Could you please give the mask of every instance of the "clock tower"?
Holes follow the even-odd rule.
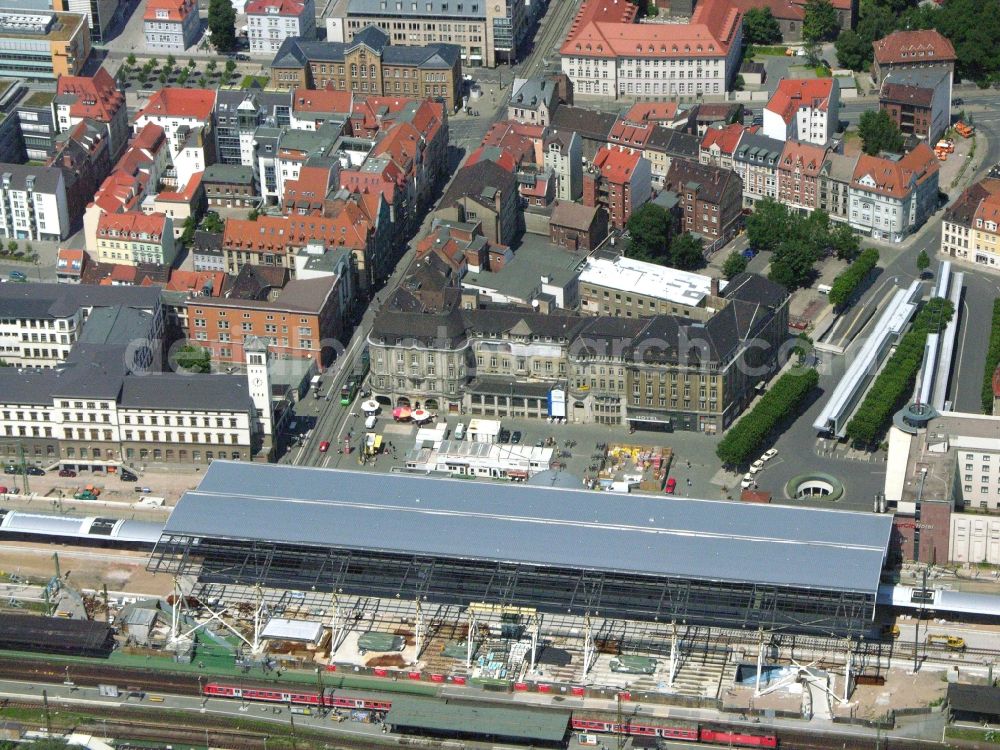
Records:
[[[261,435],[265,452],[269,452],[273,436],[273,415],[271,393],[271,383],[268,366],[269,356],[267,339],[248,335],[244,340],[244,352],[249,393],[257,413],[257,428]]]

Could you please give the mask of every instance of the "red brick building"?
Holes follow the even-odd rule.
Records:
[[[706,252],[712,252],[730,241],[735,235],[740,226],[742,218],[742,181],[736,173],[730,170],[681,159],[674,159],[667,175],[665,187],[678,195],[681,212],[681,231],[695,233],[704,240]]]
[[[648,201],[651,196],[651,163],[640,154],[623,147],[602,147],[597,153],[592,165],[586,171],[583,178],[583,205],[589,207],[603,207],[607,212],[611,226],[620,229],[624,228],[633,211]]]
[[[591,253],[608,236],[607,215],[603,208],[582,206],[576,203],[557,200],[553,206],[549,224],[550,230],[550,242],[571,251],[581,250]]]
[[[811,212],[817,207],[819,178],[827,153],[827,148],[813,144],[787,140],[778,163],[777,177],[778,183],[778,201],[789,207]]]

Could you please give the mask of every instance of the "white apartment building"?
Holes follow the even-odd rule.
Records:
[[[137,135],[149,123],[153,123],[163,128],[168,143],[170,155],[172,159],[187,145],[192,131],[204,128],[212,130],[216,97],[216,91],[209,89],[168,88],[156,90],[147,103],[137,114],[134,124],[134,131]]]
[[[733,155],[733,169],[740,176],[743,186],[743,204],[745,208],[750,208],[765,197],[776,201],[778,193],[778,167],[785,142],[759,134],[747,132],[743,135]]]
[[[577,201],[581,197],[583,175],[582,152],[582,140],[578,134],[571,131],[550,129],[544,139],[544,167],[553,171],[557,178],[556,199],[564,201]]]
[[[862,154],[858,159],[849,188],[849,224],[857,231],[877,239],[898,242],[925,222],[938,204],[939,169],[938,160],[927,143],[921,143],[902,158],[882,158]]]
[[[194,0],[148,0],[143,21],[143,25],[146,44],[149,49],[182,52],[196,43],[200,29],[198,3]]]
[[[254,0],[246,4],[247,32],[251,54],[277,54],[285,39],[292,37],[307,39],[314,39],[316,35],[316,17],[314,0]]]
[[[947,208],[943,216],[941,251],[949,256],[993,268],[1000,267],[1000,179],[989,177],[969,187]]]
[[[60,241],[70,234],[70,226],[65,181],[62,171],[56,167],[40,167],[12,164],[0,164],[0,236],[14,239]]]
[[[83,327],[95,310],[123,307],[149,314],[149,335],[154,338],[162,337],[164,322],[157,288],[80,285],[28,284],[0,284],[0,357],[6,364],[18,367],[49,368],[65,363],[72,348],[80,338]]]
[[[560,49],[562,70],[572,81],[575,94],[620,97],[659,96],[682,97],[725,93],[736,76],[742,45],[742,15],[724,0],[704,0],[698,4],[689,24],[632,23],[625,3],[588,0],[581,5],[573,26],[576,32],[571,34]]]
[[[794,140],[825,146],[837,131],[839,124],[839,84],[832,78],[813,79],[782,79],[763,112],[763,135],[778,140]]]

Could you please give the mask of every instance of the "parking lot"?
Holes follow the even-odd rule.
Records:
[[[626,427],[595,424],[552,423],[535,419],[501,419],[502,428],[512,434],[519,431],[521,444],[531,446],[550,442],[555,450],[554,460],[566,467],[557,469],[575,478],[582,487],[584,477],[589,474],[599,452],[597,445],[628,445],[669,448],[674,452],[670,476],[676,480],[674,495],[710,499],[724,499],[728,493],[712,482],[718,466],[714,451],[717,438],[700,433],[688,432],[629,431]],[[373,432],[383,435],[384,451],[373,461],[361,465],[356,449],[349,456],[338,452],[338,444],[334,441],[320,466],[326,468],[336,468],[383,472],[404,470],[407,455],[414,447],[418,426],[408,422],[394,422],[391,416],[381,413]],[[349,419],[344,433],[351,432],[353,445],[365,431],[363,415],[359,412]],[[444,418],[451,437],[460,421],[468,425],[469,417]],[[330,436],[313,435],[312,440],[333,440]]]

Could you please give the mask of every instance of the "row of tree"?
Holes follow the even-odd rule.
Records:
[[[991,414],[993,406],[993,376],[1000,362],[1000,299],[996,299],[993,304],[992,319],[983,378],[982,395],[982,409],[984,414]]]
[[[879,251],[874,248],[868,248],[861,253],[856,260],[852,263],[840,274],[834,280],[828,296],[831,304],[836,308],[844,307],[852,298],[858,288],[875,268],[879,259]]]
[[[627,227],[630,237],[625,253],[627,257],[643,261],[684,270],[696,270],[702,268],[705,263],[702,241],[690,233],[678,232],[677,222],[673,214],[661,206],[651,203],[647,203],[632,213],[627,223]]]
[[[716,453],[725,465],[730,467],[743,466],[756,454],[770,434],[783,420],[792,415],[808,394],[818,384],[818,373],[813,369],[795,369],[781,376],[750,412],[746,414],[728,430],[717,446]]]
[[[983,86],[1000,81],[1000,46],[996,43],[1000,36],[1000,16],[996,3],[977,0],[949,0],[940,6],[915,0],[868,0],[862,3],[856,29],[844,31],[836,37],[837,58],[841,66],[857,71],[868,71],[873,61],[873,42],[896,30],[907,29],[935,29],[951,41],[956,53],[956,78],[972,80]]]
[[[831,222],[827,213],[820,209],[804,215],[768,198],[757,203],[745,224],[749,245],[759,251],[772,251],[769,278],[791,290],[810,285],[815,275],[814,266],[829,251],[841,258],[852,262],[860,252],[860,240],[847,225]]]
[[[955,311],[951,302],[942,298],[933,298],[918,312],[910,329],[899,341],[893,354],[877,377],[846,428],[847,437],[855,443],[866,446],[872,446],[882,437],[894,413],[904,406],[912,393],[916,378],[921,365],[928,334],[941,331],[950,320]]]

